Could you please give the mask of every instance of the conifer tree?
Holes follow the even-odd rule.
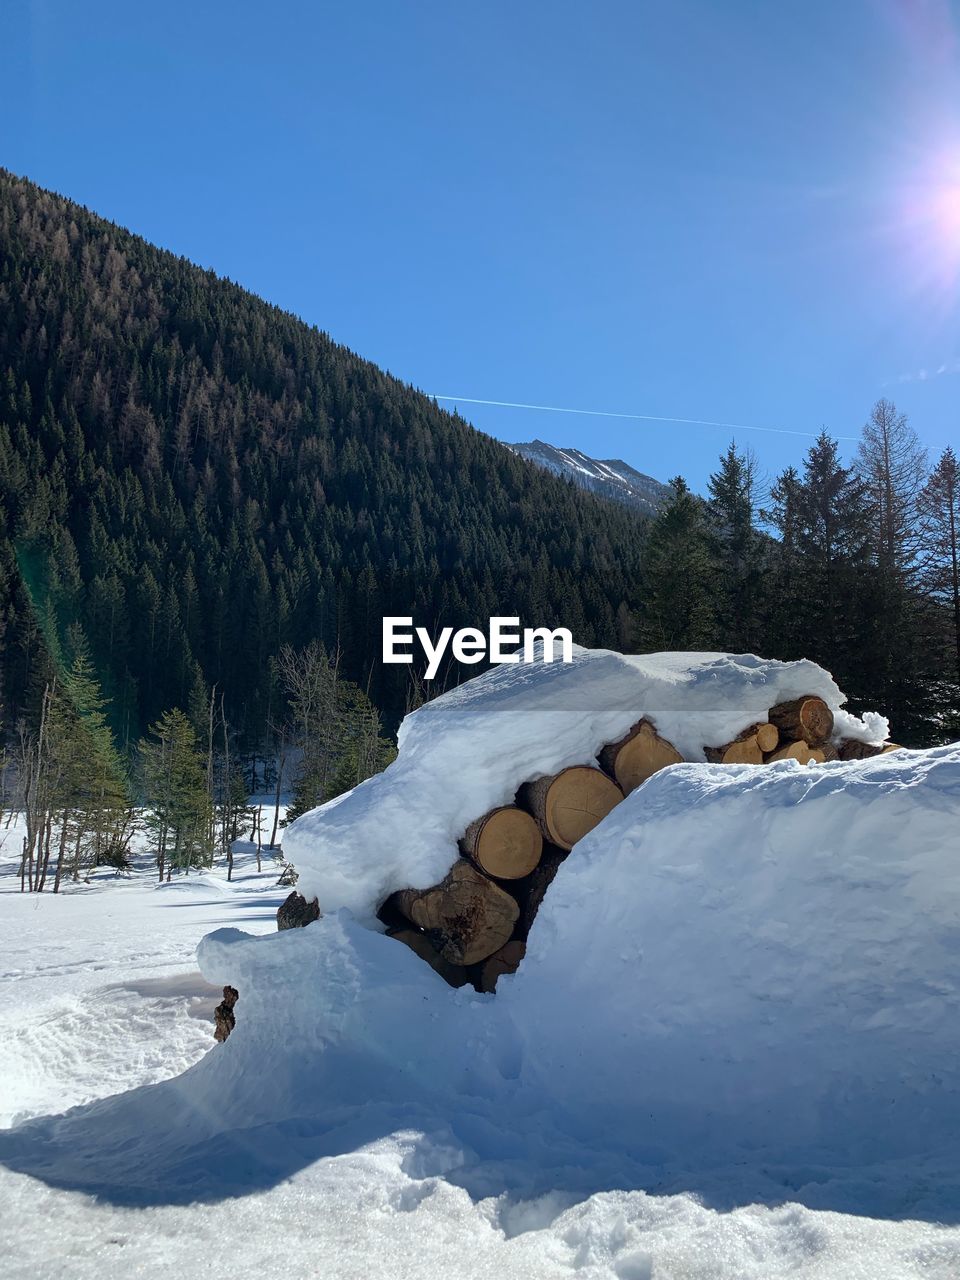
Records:
[[[806,457],[802,480],[795,488],[790,481],[790,500],[795,509],[796,584],[800,616],[799,641],[805,655],[828,667],[857,694],[864,688],[859,659],[862,634],[859,617],[866,587],[864,576],[869,566],[874,512],[866,485],[852,470],[840,464],[837,443],[822,431]]]
[[[763,552],[762,542],[755,524],[757,504],[757,464],[752,452],[737,449],[736,442],[732,442],[721,458],[719,470],[711,475],[708,484],[710,498],[709,521],[711,545],[715,564],[716,623],[720,647],[732,651],[750,651],[759,648]]]
[[[197,744],[196,734],[187,716],[179,708],[164,713],[151,729],[149,738],[141,741],[139,752],[141,773],[147,814],[145,824],[154,839],[159,881],[169,878],[174,870],[188,872],[191,867],[210,866],[213,855],[211,836],[211,803],[206,780],[205,759]]]
[[[109,864],[121,869],[126,865],[133,818],[132,801],[126,768],[107,718],[107,704],[94,669],[86,639],[78,627],[70,630],[68,643],[74,654],[72,663],[62,682],[59,704],[62,709],[59,725],[53,728],[53,735],[59,738],[64,757],[65,802],[73,808],[73,845],[72,868],[74,878],[78,878],[84,862],[92,866]],[[56,884],[59,884],[63,860],[58,861]]]
[[[643,580],[645,591],[641,623],[642,640],[649,647],[663,649],[700,649],[712,647],[716,638],[714,583],[715,568],[702,503],[689,489],[681,476],[671,481],[672,499],[653,522],[644,546]]]
[[[918,499],[921,545],[921,581],[927,593],[945,609],[950,640],[948,644],[956,683],[960,687],[960,465],[952,448],[947,446],[921,492]]]
[[[865,603],[861,641],[861,660],[864,684],[897,726],[902,738],[921,733],[931,711],[930,691],[937,664],[931,646],[933,619],[921,591],[917,505],[926,475],[926,455],[905,415],[891,402],[883,398],[876,403],[861,436],[856,467],[870,495],[873,514],[870,587]]]
[[[776,531],[778,536],[771,555],[772,563],[766,589],[763,611],[763,630],[767,652],[783,659],[793,659],[803,656],[803,645],[805,637],[802,589],[802,563],[799,546],[799,521],[801,482],[799,472],[792,466],[785,469],[770,488],[768,504],[762,513],[763,520]]]

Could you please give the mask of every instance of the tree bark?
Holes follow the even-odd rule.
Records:
[[[830,738],[834,725],[833,713],[823,699],[815,696],[805,696],[774,706],[769,713],[769,719],[779,730],[781,740],[804,741],[810,746],[818,746]]]
[[[897,744],[889,742],[882,744],[872,744],[848,738],[840,743],[839,752],[839,759],[846,761],[853,761],[871,758],[890,751],[901,749]]]
[[[509,941],[519,914],[518,904],[512,896],[486,877],[465,859],[459,858],[441,884],[423,891],[410,889],[400,891],[389,901],[413,924],[428,931],[431,940],[444,959],[453,964],[466,966],[487,958]]]

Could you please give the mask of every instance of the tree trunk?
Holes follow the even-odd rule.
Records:
[[[393,896],[391,902],[411,923],[429,932],[431,940],[444,959],[453,964],[466,966],[487,958],[509,941],[519,914],[519,908],[513,897],[476,869],[469,861],[460,858],[439,885],[427,890],[404,890]]]
[[[603,748],[598,757],[600,765],[619,785],[624,795],[628,794],[656,772],[671,764],[682,762],[682,758],[672,744],[658,735],[653,725],[648,720],[641,720],[631,728],[625,736],[618,741]]]
[[[285,751],[282,744],[279,751],[278,769],[275,793],[275,809],[270,844],[270,849],[275,849],[279,820],[279,811],[282,789],[282,785],[285,762]]]
[[[53,889],[54,894],[58,893],[61,882],[63,865],[64,865],[67,829],[68,814],[65,812],[59,845],[54,884]]]
[[[472,859],[483,872],[496,878],[514,880],[528,875],[539,862],[543,844],[541,833],[535,821],[529,814],[515,806],[504,806],[493,810],[472,822],[459,842],[461,852]]]
[[[594,828],[624,798],[620,788],[601,770],[588,766],[572,766],[555,775],[547,776],[526,784],[520,790],[518,799],[535,817],[544,836],[562,849],[568,850]]]
[[[811,746],[818,746],[830,738],[834,725],[833,713],[823,699],[815,696],[805,696],[774,706],[769,713],[769,719],[779,730],[781,740],[802,741]]]

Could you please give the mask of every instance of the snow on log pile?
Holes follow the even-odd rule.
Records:
[[[389,772],[325,813],[338,818],[336,838],[317,840],[318,814],[296,856],[317,885],[328,862],[345,884],[351,857],[365,881],[352,898],[358,914],[331,896],[323,917],[306,928],[257,937],[221,930],[201,943],[200,966],[208,982],[233,985],[241,995],[235,1032],[181,1081],[170,1111],[203,1128],[243,1113],[253,1127],[272,1109],[284,1118],[318,1116],[318,1128],[340,1122],[345,1105],[369,1110],[371,1098],[408,1128],[411,1116],[439,1115],[479,1137],[489,1158],[508,1167],[519,1151],[554,1148],[558,1167],[591,1150],[605,1177],[620,1155],[648,1166],[650,1182],[662,1187],[674,1168],[759,1168],[789,1200],[796,1187],[853,1180],[848,1206],[880,1199],[894,1216],[911,1213],[937,1179],[921,1168],[958,1169],[954,1139],[960,1087],[960,745],[806,768],[790,760],[768,767],[682,763],[660,771],[623,800],[563,861],[544,897],[518,973],[500,982],[496,997],[448,988],[415,954],[386,937],[373,915],[379,900],[416,877],[401,860],[374,875],[375,860],[417,850],[422,887],[442,880],[458,807],[436,815],[447,787],[463,787],[465,807],[493,807],[507,786],[457,769],[432,782],[438,759],[408,724],[401,761],[418,745],[424,754],[393,783]],[[673,718],[656,722],[688,751],[682,690],[706,689],[711,666],[721,690],[731,683],[730,711],[718,707],[714,742],[733,741],[738,722],[761,723],[765,704],[801,688],[818,690],[838,716],[837,699],[821,674],[706,658],[677,679]],[[497,740],[506,756],[514,750],[506,722],[497,737],[472,699],[459,703],[464,745]],[[578,711],[592,745],[624,736],[615,716],[582,703]],[[565,766],[581,744],[572,738],[540,756],[544,774]],[[407,836],[402,798],[418,798],[416,836]],[[590,655],[582,665],[616,673],[620,664]],[[562,736],[565,712],[555,711],[555,737]],[[344,819],[354,805],[360,832]]]
[[[666,766],[702,760],[730,765],[796,761],[803,765],[875,755],[884,750],[887,721],[873,714],[859,720],[841,710],[842,695],[826,672],[808,662],[783,663],[723,654],[661,654],[632,657],[579,649],[572,664],[536,662],[498,668],[417,710],[401,726],[399,758],[380,776],[297,821],[284,838],[285,855],[301,870],[301,883],[281,909],[280,927],[315,919],[319,911],[346,906],[365,918],[375,913],[393,937],[409,946],[453,987],[472,983],[480,992],[493,990],[500,975],[515,971],[523,957],[530,926],[563,859],[635,789]]]

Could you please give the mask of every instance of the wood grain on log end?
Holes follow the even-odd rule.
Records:
[[[592,830],[624,797],[620,789],[602,770],[589,766],[573,766],[558,773],[527,784],[521,789],[521,798],[536,819],[545,837],[560,848],[568,850]]]
[[[519,906],[513,897],[478,870],[467,859],[459,858],[441,884],[423,891],[402,889],[391,901],[411,923],[428,932],[432,941],[443,958],[453,964],[467,966],[487,958],[509,941],[519,914]]]
[[[775,725],[783,739],[803,741],[812,746],[817,746],[828,740],[833,732],[834,722],[833,714],[826,702],[817,696],[809,695],[776,705],[770,709],[768,720]]]
[[[773,763],[783,760],[794,759],[803,764],[824,763],[826,758],[823,749],[811,747],[802,740],[788,743],[766,757],[766,763]]]
[[[622,739],[603,748],[597,757],[603,769],[615,780],[625,795],[630,793],[655,773],[671,764],[682,763],[682,757],[667,740],[658,735],[652,723],[644,719],[633,726]]]
[[[487,874],[499,879],[519,879],[529,874],[537,865],[542,854],[543,840],[539,827],[531,815],[516,806],[504,806],[493,810],[471,823],[460,842],[461,851],[472,859]]]

